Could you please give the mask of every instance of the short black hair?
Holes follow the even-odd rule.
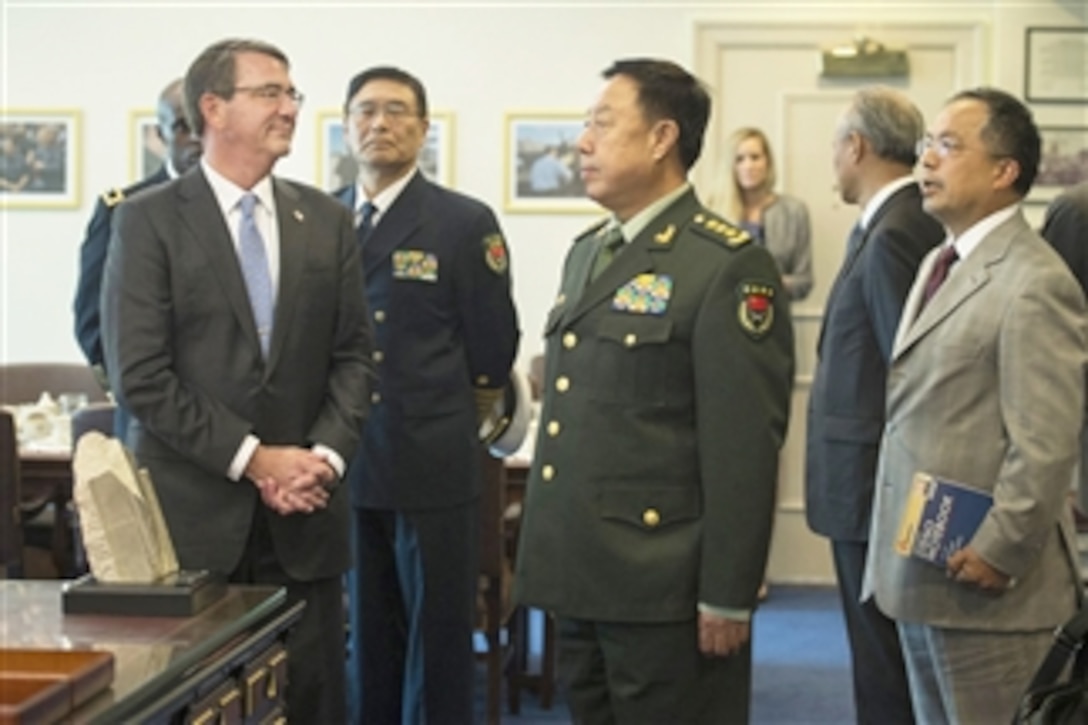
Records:
[[[673,120],[679,128],[678,150],[685,169],[690,169],[700,156],[711,107],[710,95],[699,80],[680,66],[668,60],[637,58],[616,61],[602,73],[605,80],[620,75],[630,78],[639,86],[638,98],[646,119],[655,121],[665,119]]]
[[[236,56],[241,53],[255,53],[270,56],[289,68],[290,64],[286,54],[278,48],[263,41],[231,38],[219,41],[206,48],[191,64],[184,79],[185,112],[191,129],[197,137],[202,136],[205,129],[205,122],[200,110],[200,99],[207,92],[228,100],[233,96],[236,76]]]
[[[426,92],[422,83],[413,75],[399,68],[391,66],[375,66],[367,69],[355,75],[349,82],[343,108],[344,115],[348,113],[348,107],[352,99],[364,85],[371,81],[380,79],[393,81],[408,86],[412,91],[415,97],[417,108],[417,115],[421,118],[428,118],[428,108]]]
[[[990,154],[1014,159],[1019,165],[1020,173],[1014,184],[1014,188],[1022,198],[1027,196],[1037,176],[1041,157],[1041,137],[1030,110],[1018,99],[1005,91],[991,87],[980,87],[959,92],[952,97],[949,103],[961,100],[974,100],[987,105],[989,118],[980,135]]]

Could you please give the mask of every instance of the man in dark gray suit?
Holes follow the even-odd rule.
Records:
[[[360,262],[349,212],[321,191],[270,176],[275,162],[289,151],[302,96],[292,84],[285,54],[259,41],[225,40],[208,47],[191,65],[185,80],[187,111],[205,152],[198,170],[132,198],[119,209],[107,263],[103,297],[104,350],[112,388],[134,416],[128,439],[141,465],[149,468],[182,568],[224,572],[232,582],[285,585],[289,601],[307,601],[302,620],[290,636],[288,707],[292,721],[344,722],[346,706],[341,575],[350,564],[348,494],[338,483],[357,445],[369,398],[370,339]]]
[[[887,365],[902,307],[922,257],[945,237],[942,226],[922,211],[920,190],[911,174],[917,159],[915,147],[924,130],[922,114],[904,95],[883,86],[858,90],[837,126],[833,146],[833,163],[842,200],[861,207],[861,216],[848,241],[845,258],[828,298],[817,350],[818,358],[808,409],[806,472],[806,515],[811,530],[830,539],[852,653],[855,709],[859,723],[913,723],[908,686],[895,623],[882,614],[872,602],[859,602],[866,553],[878,449],[883,426]]]

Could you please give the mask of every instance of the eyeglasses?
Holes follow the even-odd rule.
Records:
[[[933,150],[941,159],[956,155],[964,150],[966,147],[964,143],[950,136],[943,136],[935,137],[927,135],[918,141],[915,148],[916,154],[919,158],[923,157],[929,150]]]
[[[261,100],[277,103],[281,103],[284,97],[288,98],[291,102],[301,107],[305,99],[305,95],[293,87],[285,87],[279,84],[271,83],[259,86],[235,86],[232,91],[241,91],[249,93],[252,96]]]
[[[362,121],[368,123],[372,122],[379,114],[383,114],[389,121],[396,123],[403,121],[414,113],[413,109],[403,102],[392,101],[384,104],[370,103],[362,103],[349,107],[348,116],[357,121]]]

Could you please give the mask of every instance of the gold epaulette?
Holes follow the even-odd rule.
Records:
[[[104,192],[101,196],[101,200],[106,207],[111,208],[123,201],[125,197],[123,189],[118,188],[114,188]]]
[[[751,242],[753,238],[747,231],[716,216],[703,212],[698,212],[688,226],[701,235],[722,244],[728,248],[733,249],[739,248]]]

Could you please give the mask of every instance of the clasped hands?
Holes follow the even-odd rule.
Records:
[[[324,458],[310,450],[293,446],[273,446],[259,445],[247,465],[245,475],[257,486],[264,504],[283,516],[293,513],[311,513],[326,506],[330,493],[330,488],[337,483],[337,473]]]

